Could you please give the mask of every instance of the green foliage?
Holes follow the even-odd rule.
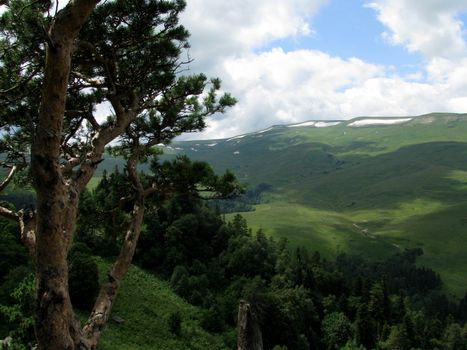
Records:
[[[368,307],[364,304],[360,304],[357,311],[356,318],[354,324],[356,341],[363,346],[368,349],[372,349],[375,343],[376,339],[376,331],[375,326],[368,311]]]
[[[350,320],[341,312],[334,312],[325,316],[322,322],[322,331],[324,339],[327,349],[339,349],[349,341],[352,336],[352,326]]]
[[[401,326],[392,326],[388,339],[380,344],[381,349],[394,350],[403,350],[411,348],[411,343],[409,337],[405,328]]]
[[[219,333],[223,331],[225,327],[225,323],[224,316],[218,305],[212,306],[203,313],[201,320],[201,324],[204,329],[210,332]]]
[[[182,321],[181,314],[178,312],[173,312],[175,313],[171,313],[169,317],[168,324],[170,332],[177,336],[180,336],[181,334],[181,325]]]
[[[31,275],[31,269],[29,265],[29,258],[25,248],[21,243],[19,230],[16,224],[2,218],[0,218],[0,224],[2,228],[0,234],[0,340],[9,335],[13,336],[14,340],[14,346],[20,349],[21,347],[34,339],[32,325],[33,301],[33,281]]]
[[[35,283],[33,275],[29,274],[26,278],[23,279],[12,293],[11,297],[13,301],[8,305],[0,305],[0,319],[4,319],[10,327],[9,335],[13,338],[13,349],[25,349],[30,345],[35,343],[33,314],[35,307],[34,297]]]
[[[69,291],[71,300],[74,307],[81,310],[91,310],[93,306],[99,290],[98,273],[98,268],[94,258],[91,254],[90,250],[84,243],[76,243],[70,251],[69,258]]]
[[[187,297],[191,291],[189,288],[189,275],[188,271],[184,266],[180,265],[179,265],[174,268],[170,281],[170,285],[173,290],[178,294],[183,297]]]
[[[442,341],[443,345],[443,349],[448,350],[463,350],[467,349],[467,327],[462,328],[458,323],[452,323],[447,326]]]
[[[27,253],[25,247],[18,241],[19,233],[16,229],[14,233],[6,232],[0,233],[0,282],[4,279],[6,274],[13,268],[19,265],[27,264],[28,260]]]
[[[357,343],[355,340],[351,340],[346,343],[344,347],[340,348],[340,350],[365,350],[365,348],[361,345],[357,344]]]
[[[31,273],[31,268],[25,265],[18,265],[20,266],[13,267],[9,270],[0,286],[0,304],[7,305],[14,302],[14,298],[12,297],[14,290],[18,287],[20,283],[28,277]]]
[[[137,260],[156,273],[170,277],[170,287],[187,301],[204,309],[195,317],[204,330],[220,334],[229,346],[234,344],[234,330],[239,301],[243,299],[250,303],[262,327],[264,344],[267,349],[279,344],[292,349],[322,348],[337,349],[344,347],[357,349],[362,346],[368,349],[378,346],[397,346],[405,334],[410,346],[429,350],[444,333],[444,315],[427,310],[445,310],[445,305],[433,299],[433,290],[439,286],[439,278],[429,269],[416,267],[416,259],[422,254],[419,249],[409,250],[377,263],[346,255],[340,255],[335,263],[323,258],[318,253],[310,254],[306,248],[291,248],[285,240],[277,241],[267,237],[260,231],[253,235],[241,216],[236,216],[232,222],[223,223],[213,211],[196,200],[186,203],[186,196],[176,196],[162,206],[157,206],[157,201],[149,203],[150,216],[146,217],[145,228]],[[178,330],[172,311],[165,316],[167,331],[175,336]],[[187,324],[190,317],[182,316],[180,341],[192,334]],[[457,311],[456,307],[449,310]]]
[[[462,319],[462,307],[442,299],[438,287],[441,282],[432,270],[415,265],[422,253],[420,249],[408,250],[379,262],[368,261],[359,257],[341,255],[334,261],[325,259],[318,253],[311,254],[306,248],[292,248],[287,241],[269,238],[262,232],[252,233],[243,217],[237,216],[229,223],[224,223],[214,211],[195,198],[188,199],[182,194],[162,203],[159,199],[147,202],[149,214],[145,220],[142,243],[137,253],[137,261],[156,274],[170,278],[170,284],[155,280],[153,276],[136,268],[131,269],[113,311],[114,315],[124,319],[123,323],[110,322],[103,336],[102,349],[222,349],[235,346],[235,326],[239,301],[247,299],[257,316],[262,329],[265,349],[279,345],[289,349],[369,349],[377,347],[384,349],[424,349],[444,348],[439,344],[454,344],[449,348],[454,350],[465,332],[458,321]],[[90,192],[85,199],[92,209],[105,202],[107,192],[125,176],[120,172],[113,180],[106,173],[99,191]],[[74,275],[72,270],[80,260],[90,262],[91,249],[81,242],[77,242],[70,252],[70,286]],[[97,258],[103,280],[103,272],[109,265]],[[6,279],[12,287],[17,283],[11,272]],[[89,275],[90,267],[85,267],[76,271]],[[101,233],[100,221],[91,229]],[[80,294],[80,301],[87,292],[83,290]],[[448,313],[452,313],[455,318],[447,319]],[[173,295],[170,288],[183,298]],[[89,281],[98,281],[95,276]],[[199,307],[190,306],[187,301]]]
[[[267,279],[271,278],[274,273],[275,261],[276,260],[275,245],[266,237],[262,231],[258,231],[255,236],[243,235],[232,238],[229,242],[226,253],[223,257],[228,272],[229,272],[233,275],[249,277],[253,277],[257,275]]]

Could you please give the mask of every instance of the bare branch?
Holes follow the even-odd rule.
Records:
[[[161,190],[155,185],[157,184],[152,184],[151,187],[144,189],[143,193],[145,198]]]
[[[30,256],[34,261],[35,257],[36,241],[35,229],[36,221],[36,217],[35,212],[28,212],[27,214],[23,211],[16,212],[11,210],[4,207],[0,207],[0,216],[6,218],[10,220],[18,223],[20,227],[21,239],[24,244],[28,250]]]
[[[115,69],[115,62],[106,58],[102,56],[93,44],[87,41],[81,40],[78,43],[78,47],[79,47],[88,51],[94,56],[97,62],[101,64],[102,68],[104,69],[107,82],[109,89],[114,92],[116,91],[115,74],[114,75]]]
[[[83,40],[79,40],[78,44],[78,48],[79,47],[88,51],[93,54],[96,60],[102,64],[105,65],[108,63],[107,59],[106,59],[101,55],[93,44],[87,41]]]
[[[20,222],[20,218],[18,213],[15,212],[4,207],[0,207],[0,216],[8,219],[19,223]]]
[[[71,76],[73,76],[85,82],[87,84],[73,85],[76,87],[83,88],[81,89],[88,88],[101,88],[104,86],[104,82],[102,79],[94,78],[89,77],[79,72],[75,71],[71,72]]]
[[[81,163],[81,159],[78,157],[74,157],[70,159],[66,162],[66,163],[62,165],[62,171],[65,176],[70,176],[71,173],[73,169]]]
[[[7,177],[1,184],[0,182],[0,192],[1,192],[8,186],[12,179],[13,179],[14,175],[18,169],[19,168],[15,165],[14,164],[11,168]]]
[[[116,113],[116,121],[110,125],[97,132],[94,136],[91,142],[92,146],[92,150],[86,155],[86,159],[82,164],[74,180],[74,186],[78,189],[79,193],[87,184],[94,174],[96,167],[102,160],[102,156],[105,150],[105,146],[122,134],[129,124],[136,118],[137,114],[132,111],[126,111],[117,97],[110,99]]]
[[[35,262],[36,242],[36,213],[31,211],[26,213],[23,211],[18,212],[21,236],[21,240],[28,250],[30,256]]]

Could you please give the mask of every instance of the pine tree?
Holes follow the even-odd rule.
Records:
[[[160,190],[157,183],[144,182],[137,172],[137,164],[153,156],[153,145],[168,142],[180,133],[204,129],[204,118],[234,104],[235,100],[228,94],[219,97],[220,81],[216,79],[209,80],[203,75],[181,76],[184,63],[179,57],[188,46],[188,31],[178,23],[178,16],[185,7],[184,0],[143,0],[125,1],[73,0],[57,12],[52,1],[10,0],[0,19],[1,36],[0,41],[0,152],[7,155],[1,164],[9,169],[9,174],[0,185],[0,192],[18,175],[30,166],[31,181],[37,195],[36,211],[26,213],[0,207],[0,215],[19,223],[22,237],[35,265],[37,288],[36,332],[40,349],[94,349],[111,310],[119,287],[132,259],[141,229],[146,197]],[[67,255],[73,240],[80,197],[102,159],[106,146],[118,139],[115,152],[124,157],[130,193],[124,200],[131,207],[129,223],[125,231],[119,257],[109,273],[84,328],[74,314],[69,295]],[[112,110],[103,123],[95,116],[95,109],[100,103],[107,103]]]

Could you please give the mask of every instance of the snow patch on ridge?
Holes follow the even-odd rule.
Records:
[[[264,133],[273,129],[273,127],[268,128],[257,132],[255,133],[258,134]]]
[[[246,135],[246,134],[242,135],[241,135],[233,137],[227,140],[227,142],[238,139],[244,138]]]
[[[318,128],[327,127],[329,127],[337,125],[341,123],[342,122],[316,122],[314,126]]]
[[[288,125],[288,127],[297,127],[310,126],[314,126],[316,122],[314,121],[307,121],[309,122],[305,122],[297,124]]]
[[[349,124],[348,125],[348,126],[353,127],[358,127],[372,125],[388,125],[399,124],[411,121],[414,118],[402,118],[392,119],[386,118],[388,119],[366,119],[358,120]]]
[[[298,127],[313,126],[318,128],[329,127],[337,125],[341,123],[342,122],[337,122],[319,121],[307,121],[309,122],[305,122],[296,124],[289,125],[286,127]]]

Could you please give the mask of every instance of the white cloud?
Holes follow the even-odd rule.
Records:
[[[462,22],[458,19],[457,15],[462,11],[467,10],[467,2],[464,0],[428,0],[418,1],[396,0],[375,0],[367,5],[376,10],[378,14],[378,19],[387,27],[389,31],[384,33],[385,38],[391,43],[397,45],[404,45],[409,51],[422,53],[426,58],[441,57],[448,57],[452,58],[456,57],[465,56],[467,49],[467,45],[464,39],[464,33],[465,29]]]
[[[224,116],[217,116],[208,121],[209,128],[202,134],[190,134],[189,138],[224,138],[264,129],[275,124],[299,123],[307,120],[346,119],[358,116],[408,116],[438,111],[467,112],[467,45],[464,40],[464,29],[461,22],[456,17],[460,10],[467,8],[466,0],[428,0],[418,1],[396,0],[373,0],[369,6],[376,10],[375,14],[387,28],[387,38],[394,44],[401,45],[424,55],[426,66],[418,72],[403,76],[397,74],[393,67],[372,64],[357,58],[342,59],[316,50],[300,50],[285,52],[282,48],[263,49],[276,40],[309,35],[313,30],[311,19],[327,1],[323,0],[240,0],[236,2],[224,0],[190,0],[182,21],[192,33],[190,54],[196,59],[191,66],[193,71],[202,71],[212,76],[219,76],[223,81],[223,88],[233,94],[240,102]]]
[[[191,67],[196,71],[207,71],[220,72],[218,65],[225,57],[238,57],[250,52],[276,40],[296,36],[311,35],[313,31],[310,26],[309,19],[318,12],[319,8],[330,0],[240,0],[236,1],[218,0],[190,0],[187,4],[187,8],[181,17],[181,21],[189,30],[191,34],[190,41],[191,45],[190,54],[195,60]]]
[[[182,18],[182,22],[193,29],[193,37],[195,41],[199,39],[203,40],[199,34],[209,33],[211,38],[219,39],[217,43],[229,43],[233,45],[238,45],[245,50],[261,46],[273,40],[299,35],[307,35],[311,33],[311,29],[307,19],[316,13],[328,0],[291,0],[287,1],[275,0],[244,0],[230,1],[208,0],[190,0],[187,9]]]
[[[226,137],[259,130],[275,124],[295,123],[306,120],[347,119],[358,116],[403,116],[423,114],[435,111],[446,111],[459,112],[467,110],[467,82],[464,78],[467,74],[467,60],[463,65],[451,66],[442,61],[438,66],[434,60],[429,69],[431,80],[427,82],[418,82],[398,76],[391,75],[385,67],[369,64],[357,59],[344,60],[316,51],[305,50],[286,53],[279,48],[264,53],[226,61],[224,77],[227,89],[240,98],[239,104],[232,109],[225,118],[212,122],[206,132],[197,137]]]

